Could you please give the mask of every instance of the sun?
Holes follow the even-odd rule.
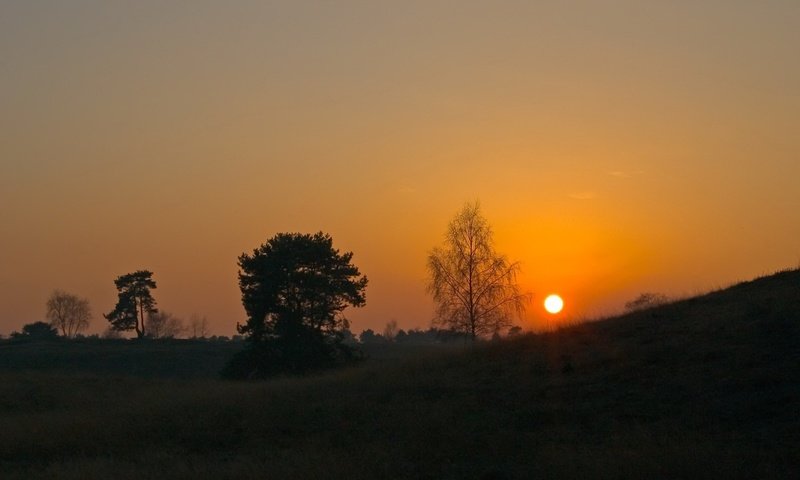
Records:
[[[563,300],[560,296],[555,294],[551,294],[545,299],[544,303],[544,307],[546,311],[552,314],[556,314],[560,312],[563,308],[564,304]]]

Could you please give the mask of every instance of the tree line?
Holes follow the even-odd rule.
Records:
[[[115,282],[120,297],[113,311],[102,316],[111,324],[102,337],[110,339],[120,338],[124,331],[135,330],[138,338],[160,339],[184,337],[195,339],[204,339],[210,337],[210,326],[207,317],[192,313],[187,322],[171,313],[155,309],[156,302],[150,290],[156,288],[156,282],[152,278],[153,272],[143,270],[118,277]],[[30,338],[43,339],[59,337],[72,338],[85,337],[82,333],[88,329],[93,315],[88,299],[57,289],[51,293],[46,302],[45,321],[34,322],[23,326],[20,332],[12,332],[11,338]]]
[[[358,308],[365,306],[368,280],[352,262],[353,252],[339,252],[329,234],[278,233],[250,253],[240,254],[238,280],[247,321],[235,327],[246,342],[246,348],[230,361],[223,374],[230,378],[259,378],[281,373],[302,373],[354,362],[364,357],[356,346],[360,344],[389,343],[434,343],[458,339],[471,341],[521,332],[513,321],[521,316],[532,295],[521,290],[516,280],[521,266],[495,250],[492,229],[476,203],[466,203],[448,225],[442,245],[432,249],[427,258],[428,290],[437,305],[430,330],[401,330],[393,319],[380,334],[366,328],[356,339],[343,312],[349,307]],[[187,325],[179,318],[158,308],[152,291],[158,287],[150,270],[139,270],[114,279],[118,299],[114,309],[102,316],[109,322],[108,337],[134,331],[137,338],[172,338],[185,334],[193,338],[204,338],[208,333],[207,318],[193,315]],[[74,338],[87,328],[92,315],[88,299],[56,289],[46,301],[47,321],[26,325],[19,336],[52,335]],[[655,294],[644,294],[625,306],[631,311],[664,302],[665,297]]]
[[[329,234],[278,233],[254,250],[239,257],[239,285],[248,321],[235,327],[248,346],[231,360],[223,373],[229,378],[259,378],[281,373],[300,373],[358,361],[363,356],[354,345],[373,342],[403,342],[466,338],[472,341],[513,326],[513,316],[520,316],[530,295],[520,292],[516,282],[519,265],[494,250],[491,228],[475,203],[466,205],[449,224],[444,245],[431,251],[427,262],[430,278],[428,289],[437,303],[436,316],[429,332],[397,329],[396,321],[388,324],[382,335],[367,329],[355,340],[344,312],[349,307],[359,308],[365,305],[368,280],[352,262],[353,253],[336,250]],[[109,335],[133,331],[137,338],[161,338],[178,336],[186,328],[176,316],[159,310],[152,291],[158,287],[150,270],[139,270],[114,279],[118,299],[114,309],[102,315],[110,324]],[[47,302],[47,323],[26,325],[21,335],[40,335],[49,330],[71,339],[87,328],[92,315],[88,300],[56,289]],[[205,320],[193,320],[190,326],[193,336],[204,335]]]
[[[356,338],[344,313],[348,307],[359,308],[365,305],[368,280],[352,262],[353,252],[339,252],[329,234],[278,233],[250,253],[244,253],[238,257],[238,280],[247,321],[235,327],[247,346],[229,362],[222,374],[229,378],[262,378],[281,373],[303,373],[359,361],[364,356],[357,346],[372,344],[430,344],[457,340],[474,342],[478,339],[518,334],[522,329],[513,322],[521,317],[532,295],[522,291],[516,281],[521,266],[495,250],[492,230],[478,203],[466,203],[448,224],[442,245],[432,249],[427,258],[428,281],[427,288],[437,306],[429,330],[402,330],[392,319],[380,333],[367,328]],[[210,333],[207,319],[198,315],[190,317],[188,324],[173,314],[159,309],[152,292],[158,287],[150,270],[137,270],[114,279],[118,299],[113,309],[102,316],[110,323],[105,338],[119,337],[123,332],[134,332],[137,338],[204,338]],[[50,338],[58,336],[75,338],[88,328],[92,315],[88,299],[56,289],[46,301],[46,321],[29,324],[11,337]],[[646,292],[624,306],[630,311],[651,307],[667,301],[663,295]]]

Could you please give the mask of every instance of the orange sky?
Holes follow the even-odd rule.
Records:
[[[642,291],[687,295],[800,263],[800,56],[800,6],[796,1],[610,2],[174,2],[40,1],[10,0],[0,7],[0,335],[44,317],[44,301],[54,287],[89,297],[95,313],[92,333],[108,326],[100,314],[114,308],[114,277],[138,269],[153,269],[159,306],[184,318],[194,312],[209,316],[214,333],[230,335],[243,316],[236,279],[236,258],[280,231],[329,232],[338,248],[355,252],[354,261],[370,279],[366,308],[348,312],[355,330],[380,329],[392,318],[403,328],[429,326],[433,306],[424,291],[426,253],[441,240],[448,221],[466,201],[478,199],[495,230],[498,249],[523,262],[522,282],[536,298],[523,325],[529,329],[542,323],[541,301],[548,292],[560,292],[568,303],[561,318],[576,319],[612,312]]]

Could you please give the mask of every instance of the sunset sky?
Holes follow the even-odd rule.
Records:
[[[153,270],[159,307],[184,318],[194,312],[209,317],[214,334],[229,335],[245,317],[237,284],[237,258],[279,232],[327,232],[369,279],[366,308],[347,311],[354,330],[381,329],[392,318],[403,328],[429,327],[434,308],[425,290],[427,253],[441,242],[448,222],[466,202],[478,199],[495,232],[497,248],[524,266],[520,281],[535,297],[521,326],[531,329],[549,322],[541,304],[547,293],[559,292],[567,303],[558,320],[587,318],[621,310],[624,303],[644,291],[689,295],[800,264],[800,1],[540,1],[498,2],[212,1],[4,0],[0,5],[0,335],[44,318],[46,298],[55,287],[89,298],[94,312],[90,333],[101,332],[109,325],[101,316],[116,304],[115,277],[139,269]]]

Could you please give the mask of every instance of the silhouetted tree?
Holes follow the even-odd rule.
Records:
[[[38,321],[23,326],[20,332],[13,332],[10,337],[17,339],[40,340],[50,340],[58,338],[58,330],[50,325],[48,322]]]
[[[431,328],[426,334],[435,336],[437,342],[442,343],[450,343],[460,341],[465,341],[473,339],[469,332],[458,331],[451,329],[441,329]]]
[[[352,332],[349,327],[342,330],[342,343],[346,345],[355,345],[359,342]]]
[[[146,321],[147,329],[147,336],[154,339],[173,338],[180,336],[184,332],[185,328],[181,319],[168,312],[162,311],[149,314]]]
[[[197,314],[192,314],[189,319],[189,323],[188,330],[190,337],[194,339],[201,338],[205,338],[208,336],[209,332],[208,320],[205,316],[201,316]]]
[[[662,305],[668,302],[668,296],[658,293],[647,292],[641,294],[635,299],[626,303],[624,308],[628,311],[637,311]]]
[[[142,270],[120,276],[114,282],[118,291],[118,301],[114,309],[104,316],[115,330],[122,331],[135,330],[140,339],[147,334],[145,322],[146,317],[157,312],[155,300],[152,296],[150,290],[156,288],[156,283],[152,278],[153,273],[146,270]]]
[[[394,341],[397,335],[398,327],[396,319],[391,319],[386,325],[383,332],[383,336],[386,340],[391,342]]]
[[[397,343],[403,343],[408,339],[408,335],[407,332],[402,329],[399,329],[396,334],[393,340]]]
[[[491,227],[481,213],[479,203],[466,204],[449,224],[443,248],[434,248],[428,258],[428,268],[430,275],[428,289],[437,305],[434,323],[468,335],[474,341],[476,337],[489,334],[511,325],[512,315],[521,316],[530,295],[521,292],[516,282],[516,276],[520,269],[518,262],[511,263],[494,249]]]
[[[46,302],[46,317],[52,326],[60,330],[62,335],[69,338],[72,338],[81,331],[88,328],[91,317],[91,312],[88,299],[84,298],[58,290],[54,290]]]
[[[364,344],[385,343],[385,338],[381,334],[377,334],[371,329],[363,330],[359,336],[360,343]]]
[[[425,331],[416,328],[406,331],[404,337],[398,333],[397,342],[401,341],[408,344],[414,344],[418,345],[427,344],[434,344],[440,341],[438,340],[436,330],[431,328]]]
[[[248,255],[239,256],[239,281],[243,304],[248,316],[246,324],[236,326],[239,332],[247,337],[249,346],[228,364],[222,375],[234,378],[251,377],[263,377],[280,372],[297,373],[330,366],[353,358],[354,351],[342,343],[344,330],[350,326],[341,313],[348,306],[360,307],[364,305],[367,280],[351,262],[352,252],[342,253],[332,247],[332,238],[328,235],[321,232],[313,235],[296,233],[279,233]]]
[[[508,336],[511,337],[516,336],[522,334],[522,328],[519,326],[514,326],[510,327],[508,331]]]

